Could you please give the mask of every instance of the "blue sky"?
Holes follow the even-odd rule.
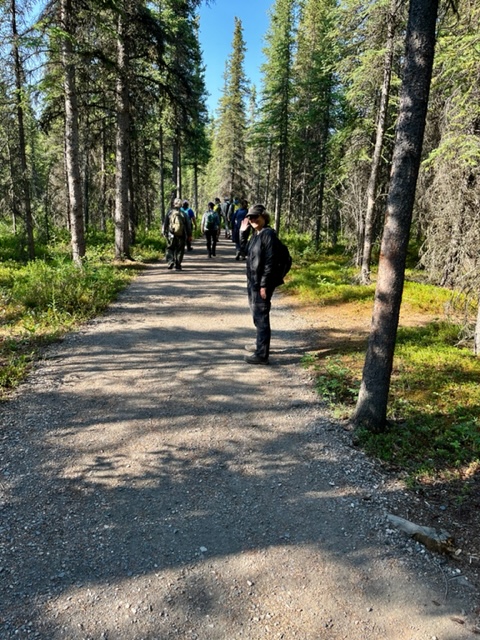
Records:
[[[209,7],[204,1],[200,8],[200,40],[204,63],[206,67],[205,75],[206,87],[210,95],[207,102],[208,112],[213,113],[217,106],[224,83],[223,77],[226,60],[232,50],[232,46],[234,26],[234,18],[238,17],[242,23],[244,40],[246,45],[245,61],[244,70],[248,80],[259,88],[260,82],[260,66],[264,60],[262,50],[265,45],[263,40],[269,25],[268,9],[273,5],[273,0],[211,0]]]

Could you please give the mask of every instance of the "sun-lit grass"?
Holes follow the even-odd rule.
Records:
[[[18,238],[6,234],[2,236],[0,255],[0,371],[0,400],[4,397],[24,379],[41,346],[57,339],[67,331],[102,312],[131,280],[141,264],[130,262],[123,265],[115,265],[113,261],[113,250],[106,233],[89,238],[89,248],[82,269],[75,267],[69,256],[69,245],[59,232],[56,244],[43,246],[40,238],[36,248],[41,257],[29,262],[17,259],[22,253]]]
[[[423,478],[448,473],[463,473],[466,468],[480,462],[480,358],[475,357],[470,349],[457,346],[461,327],[446,321],[446,311],[451,305],[452,291],[411,280],[406,280],[402,306],[403,313],[409,314],[424,315],[425,321],[418,326],[399,328],[390,391],[387,432],[383,434],[372,434],[365,430],[357,432],[358,440],[368,453],[407,471],[411,478]],[[297,293],[310,302],[336,305],[340,317],[347,301],[360,300],[373,304],[374,287],[359,287],[355,295],[355,285],[351,283],[356,274],[345,257],[337,254],[333,259],[330,255],[316,257],[319,262],[297,264],[289,280],[289,293]],[[362,374],[365,352],[339,340],[334,355],[310,354],[304,358],[304,365],[315,369],[318,392],[337,417],[347,419],[351,416],[356,402]]]

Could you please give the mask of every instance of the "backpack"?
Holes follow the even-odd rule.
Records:
[[[170,212],[169,227],[170,231],[174,236],[181,237],[185,237],[185,219],[183,214],[175,209]]]
[[[218,227],[218,217],[216,212],[214,211],[210,211],[207,215],[205,223],[205,229],[209,231],[213,231],[217,229]]]
[[[284,284],[284,278],[290,270],[292,265],[292,258],[288,248],[277,236],[276,238],[274,254],[275,264],[275,277],[274,286],[276,287]]]
[[[282,242],[279,237],[277,239],[275,251],[275,260],[277,264],[276,266],[278,274],[278,282],[274,285],[278,287],[283,284],[283,280],[292,267],[292,257],[288,249],[287,245]]]

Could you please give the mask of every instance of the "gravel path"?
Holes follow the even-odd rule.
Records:
[[[183,272],[169,272],[163,264],[148,267],[105,315],[51,348],[13,400],[0,407],[0,638],[157,640],[180,639],[221,640],[276,638],[314,640],[459,640],[476,637],[473,616],[476,588],[451,560],[431,553],[388,526],[387,512],[408,518],[408,496],[367,458],[350,446],[350,434],[329,420],[299,359],[309,344],[310,326],[277,295],[273,301],[271,366],[250,368],[243,362],[245,344],[253,341],[254,333],[246,299],[244,265],[234,261],[232,243],[222,242],[216,259],[208,260],[200,243],[186,256]]]

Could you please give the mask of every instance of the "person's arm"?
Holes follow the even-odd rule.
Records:
[[[260,294],[263,300],[267,298],[267,290],[273,290],[274,269],[275,265],[274,258],[275,240],[276,238],[273,230],[269,230],[268,233],[266,230],[261,233],[262,239],[262,250],[264,259],[263,262],[263,272],[260,281]]]
[[[170,211],[165,217],[163,224],[162,232],[165,237],[167,237],[168,233],[169,225]]]

